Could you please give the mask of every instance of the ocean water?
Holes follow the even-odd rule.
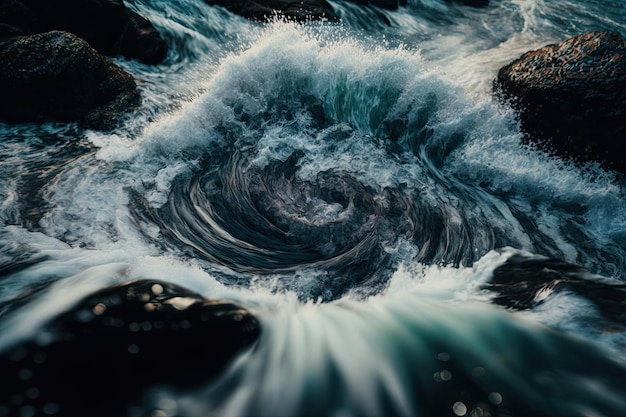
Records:
[[[581,167],[524,145],[514,112],[492,99],[491,86],[498,69],[527,51],[593,30],[614,30],[626,35],[626,3],[620,1],[495,0],[481,9],[435,0],[412,0],[394,12],[337,1],[331,2],[342,22],[254,23],[197,0],[125,1],[128,6],[151,20],[171,47],[165,63],[153,67],[115,57],[115,62],[135,76],[144,101],[113,133],[90,131],[68,123],[0,125],[0,353],[35,336],[46,322],[92,292],[110,285],[147,277],[176,283],[212,299],[237,301],[260,319],[262,334],[255,346],[236,358],[219,377],[189,390],[152,386],[126,412],[127,416],[549,416],[625,416],[626,412],[626,328],[606,320],[592,301],[570,291],[549,294],[532,310],[514,311],[493,304],[495,293],[485,288],[496,269],[514,255],[541,255],[574,263],[594,274],[620,282],[626,281],[626,200],[623,179],[591,162]]]

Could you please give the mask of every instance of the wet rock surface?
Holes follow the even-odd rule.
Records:
[[[148,19],[127,8],[122,0],[0,0],[0,36],[29,35],[57,30],[70,32],[86,41],[102,54],[112,56],[121,55],[130,59],[135,59],[148,64],[157,64],[163,60],[167,52],[166,43]]]
[[[500,69],[494,84],[497,95],[518,110],[522,128],[530,140],[555,153],[581,161],[600,161],[608,167],[622,172],[626,172],[626,162],[623,151],[626,128],[626,39],[616,32],[592,32],[524,54],[518,59]]]
[[[260,334],[259,323],[249,312],[234,303],[208,300],[198,294],[176,285],[155,280],[143,280],[103,289],[87,297],[68,311],[52,319],[34,339],[0,353],[0,369],[4,386],[0,392],[0,416],[38,415],[91,416],[115,416],[126,415],[126,408],[148,388],[157,385],[179,389],[205,382],[216,376],[236,355],[253,344]]]
[[[39,122],[53,120],[68,122],[80,121],[89,127],[103,129],[111,127],[119,116],[138,102],[139,97],[133,77],[99,53],[83,40],[70,33],[56,31],[31,36],[17,37],[0,41],[0,88],[3,94],[0,104],[0,121],[15,122]]]

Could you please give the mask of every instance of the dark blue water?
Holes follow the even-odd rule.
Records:
[[[413,0],[396,12],[332,1],[342,23],[256,24],[199,1],[126,1],[154,23],[171,46],[166,62],[156,67],[116,58],[116,62],[135,76],[144,99],[141,108],[113,133],[88,132],[68,124],[0,125],[0,303],[11,306],[24,292],[43,287],[18,310],[0,316],[0,351],[34,335],[47,319],[71,307],[79,299],[104,286],[144,277],[176,282],[209,298],[237,300],[260,319],[263,332],[258,344],[229,367],[218,379],[184,392],[154,386],[128,415],[206,415],[451,416],[514,415],[613,416],[626,415],[626,381],[610,369],[626,369],[626,329],[608,323],[590,300],[569,292],[548,295],[533,311],[513,312],[491,304],[494,294],[484,289],[494,270],[515,253],[544,255],[575,263],[595,274],[626,281],[626,200],[620,179],[596,165],[576,166],[524,146],[514,113],[491,97],[491,84],[499,68],[525,52],[592,30],[610,29],[626,34],[626,2],[493,1],[487,8],[477,9],[437,0]],[[480,387],[481,400],[466,401],[469,386]]]

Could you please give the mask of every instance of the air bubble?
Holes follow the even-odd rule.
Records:
[[[467,409],[466,405],[462,402],[459,401],[454,403],[453,407],[453,411],[455,415],[460,416],[465,416],[467,413]]]

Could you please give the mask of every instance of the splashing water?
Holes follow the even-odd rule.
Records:
[[[488,90],[498,68],[526,51],[587,30],[608,29],[626,32],[626,11],[621,3],[549,3],[541,1],[501,1],[481,10],[432,0],[412,1],[394,12],[333,1],[343,23],[252,23],[201,2],[136,2],[126,3],[153,21],[171,46],[167,61],[157,68],[119,59],[115,60],[136,77],[145,102],[123,127],[111,135],[82,130],[72,125],[0,125],[0,248],[0,352],[37,334],[45,323],[100,288],[145,277],[176,283],[209,298],[238,301],[258,317],[263,332],[256,346],[237,358],[220,377],[189,390],[150,386],[126,415],[329,415],[469,415],[623,415],[626,335],[623,326],[607,322],[589,299],[567,292],[549,295],[530,311],[512,313],[492,304],[494,294],[485,289],[495,270],[515,254],[538,254],[575,263],[594,273],[623,282],[626,275],[626,203],[619,177],[592,164],[580,168],[523,146],[514,113],[493,101]]]

